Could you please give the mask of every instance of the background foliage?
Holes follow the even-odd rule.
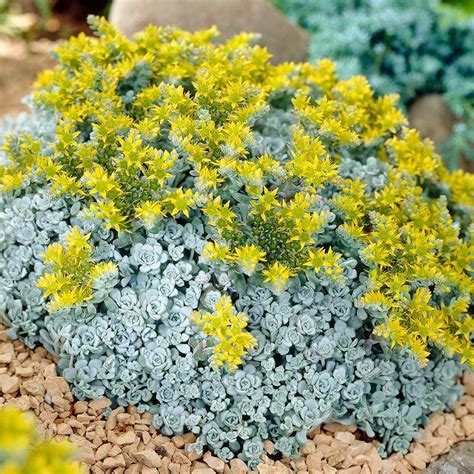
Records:
[[[296,0],[274,0],[275,4],[294,21],[309,31],[311,38],[311,56],[314,61],[325,56],[337,60],[338,70],[344,78],[358,73],[366,76],[379,94],[396,93],[400,95],[402,104],[407,107],[416,99],[430,93],[441,93],[458,120],[451,137],[441,145],[442,154],[450,167],[458,166],[461,155],[474,160],[474,87],[472,79],[474,72],[474,18],[469,13],[461,14],[459,8],[449,8],[438,0],[422,0],[413,2],[406,0],[320,0],[316,1]],[[457,6],[462,3],[468,13],[470,7],[468,2],[450,2]]]

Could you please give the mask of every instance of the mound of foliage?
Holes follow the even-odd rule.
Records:
[[[473,364],[472,332],[474,180],[470,174],[448,172],[430,144],[408,128],[393,96],[376,97],[364,77],[337,80],[334,63],[270,65],[267,51],[252,44],[253,36],[243,34],[217,45],[215,29],[192,34],[175,29],[150,27],[130,41],[101,19],[92,18],[97,37],[78,36],[57,48],[58,67],[38,78],[31,115],[5,125],[0,173],[0,310],[11,337],[19,337],[30,345],[40,343],[60,358],[59,367],[78,398],[110,397],[119,405],[133,404],[154,414],[153,424],[168,436],[191,430],[197,434],[196,451],[208,447],[226,461],[237,454],[255,468],[263,451],[263,439],[275,440],[277,451],[295,456],[310,430],[329,420],[355,424],[380,440],[380,452],[405,451],[429,414],[452,406],[463,392],[457,381],[465,364]]]
[[[276,5],[293,20],[309,31],[311,36],[311,56],[313,60],[326,57],[336,60],[341,77],[347,78],[355,74],[364,74],[379,94],[396,93],[400,95],[402,104],[406,107],[414,100],[426,94],[441,93],[458,121],[450,138],[441,145],[443,156],[450,167],[457,167],[461,155],[474,161],[474,87],[472,79],[474,72],[474,16],[456,14],[455,8],[448,9],[440,0],[422,0],[414,2],[403,0],[273,0]]]
[[[85,473],[79,462],[73,460],[74,454],[74,448],[67,442],[42,442],[36,430],[35,423],[32,416],[12,407],[6,408],[0,408],[0,472],[6,474],[43,474],[48,473],[81,474]]]

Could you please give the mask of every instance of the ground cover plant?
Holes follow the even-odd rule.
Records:
[[[338,81],[333,63],[270,65],[267,51],[253,44],[254,38],[246,33],[217,45],[215,29],[195,33],[150,27],[129,41],[103,19],[90,19],[98,37],[77,36],[57,48],[58,67],[40,75],[32,101],[32,114],[3,124],[0,178],[0,310],[11,337],[42,345],[59,357],[59,368],[78,398],[110,397],[115,403],[152,411],[154,425],[167,435],[193,431],[199,437],[193,449],[209,448],[226,461],[236,455],[256,467],[266,439],[275,440],[277,452],[295,456],[309,431],[327,420],[354,424],[380,440],[380,453],[405,452],[430,413],[451,407],[463,393],[458,376],[473,362],[472,333],[474,176],[447,170],[430,142],[421,140],[396,107],[396,96],[375,97],[367,80],[360,76]]]
[[[402,104],[406,108],[416,99],[431,93],[441,93],[457,119],[452,135],[441,147],[445,161],[453,168],[459,165],[461,155],[474,161],[474,87],[471,79],[474,73],[474,15],[467,13],[463,15],[457,8],[449,8],[440,0],[424,0],[413,2],[402,0],[362,0],[344,1],[320,0],[316,1],[298,0],[272,0],[280,9],[311,34],[311,60],[327,57],[337,62],[339,72],[344,79],[356,74],[364,74],[378,94],[396,93],[400,95]]]

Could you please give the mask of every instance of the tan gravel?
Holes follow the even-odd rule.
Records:
[[[23,410],[32,410],[37,417],[40,431],[45,438],[68,439],[79,448],[82,460],[92,474],[190,474],[211,474],[215,473],[234,474],[244,474],[248,472],[245,463],[235,458],[227,465],[207,451],[202,457],[186,451],[186,446],[196,440],[192,433],[170,438],[160,435],[151,425],[152,416],[148,413],[140,414],[132,407],[115,409],[106,420],[101,411],[112,403],[105,397],[95,401],[74,401],[66,381],[57,375],[54,361],[43,348],[31,350],[18,341],[12,342],[7,339],[6,331],[0,328],[0,405],[13,405]],[[453,444],[465,440],[474,440],[474,375],[465,373],[464,382],[467,393],[455,407],[452,413],[438,413],[431,416],[427,427],[416,442],[412,443],[410,453],[405,456],[397,454],[382,461],[376,449],[376,442],[367,442],[364,434],[356,430],[355,426],[345,426],[334,423],[327,424],[311,433],[310,439],[302,449],[300,459],[270,460],[274,447],[270,441],[264,442],[268,456],[264,456],[264,463],[258,466],[257,472],[261,474],[279,474],[296,472],[300,474],[345,474],[406,473],[419,472],[435,459],[448,451]]]

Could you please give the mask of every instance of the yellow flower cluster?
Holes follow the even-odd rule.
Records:
[[[474,330],[474,319],[468,314],[474,291],[474,246],[472,216],[467,224],[468,235],[463,235],[463,231],[448,210],[448,201],[445,195],[429,198],[422,185],[427,180],[449,183],[451,192],[449,205],[462,207],[473,210],[474,185],[473,176],[460,171],[450,174],[444,168],[431,143],[421,139],[416,131],[405,129],[400,135],[386,142],[385,159],[394,166],[390,169],[387,186],[370,197],[354,192],[354,188],[360,188],[360,183],[350,185],[351,189],[335,200],[336,205],[349,217],[344,225],[350,225],[350,232],[366,244],[361,253],[370,268],[370,291],[362,298],[362,302],[369,307],[381,307],[389,311],[389,320],[375,329],[376,333],[391,340],[392,344],[406,345],[425,362],[429,354],[428,342],[433,343],[446,350],[448,354],[458,354],[462,361],[474,367],[474,351],[469,337]],[[436,305],[435,298],[442,301]],[[370,216],[370,227],[366,224]],[[344,194],[352,199],[345,200]]]
[[[48,307],[52,311],[82,303],[92,298],[95,285],[99,278],[104,275],[112,275],[117,273],[116,265],[110,262],[97,263],[92,259],[93,246],[88,242],[90,235],[84,235],[75,227],[66,235],[65,244],[57,243],[51,244],[42,256],[44,261],[50,268],[52,272],[47,272],[38,279],[37,286],[43,290],[45,298],[52,297]]]
[[[415,131],[403,128],[407,121],[395,106],[396,96],[375,97],[369,83],[361,76],[338,82],[334,64],[325,59],[316,64],[271,64],[266,50],[252,44],[252,35],[242,34],[218,45],[213,41],[218,34],[214,29],[193,33],[167,28],[150,27],[130,41],[105,21],[97,18],[92,22],[100,38],[80,36],[60,45],[56,52],[60,64],[53,70],[44,72],[36,84],[35,102],[58,113],[57,141],[51,144],[53,151],[43,156],[40,145],[24,135],[8,141],[5,147],[10,164],[0,170],[0,189],[10,190],[23,185],[31,174],[41,175],[55,193],[69,193],[89,203],[92,212],[114,230],[129,230],[137,219],[149,226],[167,215],[181,220],[200,212],[217,232],[203,254],[206,258],[237,266],[245,275],[257,274],[278,292],[284,289],[289,278],[304,270],[341,282],[343,271],[339,262],[345,250],[320,238],[327,228],[329,213],[319,207],[322,195],[329,191],[332,210],[338,214],[337,230],[361,244],[360,258],[370,273],[370,288],[362,303],[389,311],[389,321],[377,329],[377,333],[413,350],[425,359],[430,341],[474,364],[469,336],[472,320],[467,311],[473,296],[473,244],[474,186],[473,177],[462,172],[448,173],[430,143],[421,139]],[[294,116],[288,160],[278,161],[267,153],[254,158],[249,151],[254,138],[252,127],[256,119],[264,115],[276,100],[286,100]],[[90,253],[86,246],[67,270],[55,260],[70,251],[55,244],[47,257],[58,268],[54,275],[45,275],[40,284],[60,305],[90,298]],[[366,150],[388,165],[387,185],[376,192],[368,191],[362,181],[343,178],[339,173],[340,156]]]
[[[243,331],[247,325],[248,317],[241,313],[234,314],[231,300],[229,296],[222,296],[216,304],[214,313],[204,313],[196,312],[192,314],[191,319],[197,324],[202,327],[204,333],[209,336],[217,338],[218,342],[213,348],[212,364],[216,367],[220,367],[225,365],[229,371],[235,371],[242,362],[242,357],[251,349],[255,347],[256,341],[252,334]]]
[[[85,469],[77,462],[71,460],[76,450],[67,442],[41,442],[36,430],[33,418],[15,408],[8,407],[0,409],[0,474],[85,474]]]

